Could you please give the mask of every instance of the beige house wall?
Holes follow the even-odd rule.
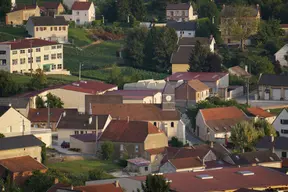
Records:
[[[288,87],[278,86],[267,86],[259,85],[258,92],[259,98],[260,100],[264,100],[265,98],[264,99],[265,95],[265,91],[266,89],[270,90],[269,99],[269,100],[273,100],[273,93],[272,89],[281,89],[281,98],[285,99],[283,100],[288,100],[284,98],[286,97],[287,99],[288,97],[288,95],[285,95],[285,89],[288,89]]]
[[[58,145],[61,145],[63,141],[68,142],[71,140],[70,137],[71,135],[75,135],[75,132],[78,131],[79,131],[79,134],[88,134],[93,133],[93,131],[96,131],[96,127],[95,126],[95,130],[87,129],[61,129],[61,127],[58,127],[58,132],[57,130],[58,136]],[[82,132],[83,130],[83,133]]]
[[[95,154],[96,150],[96,143],[94,142],[83,142],[72,137],[70,137],[70,148],[75,148],[80,149],[81,154],[82,153],[89,154]]]
[[[40,9],[37,5],[36,9],[29,9],[16,11],[8,13],[7,12],[6,20],[6,24],[9,25],[11,24],[16,25],[22,25],[23,23],[23,21],[27,21],[31,16],[40,16]]]
[[[270,163],[259,163],[258,165],[265,167],[280,168],[282,168],[282,162],[272,162]]]
[[[180,140],[178,133],[178,125],[179,121],[148,121],[153,124],[157,127],[165,132],[169,140],[173,137],[178,137]],[[170,126],[174,123],[174,127]]]
[[[36,146],[34,147],[21,148],[17,149],[5,150],[0,151],[0,159],[4,159],[18,157],[26,156],[28,155],[35,159],[39,162],[41,163],[41,148],[40,146]]]
[[[151,134],[146,137],[144,144],[144,150],[158,148],[160,148],[168,146],[168,139],[166,135],[164,134],[166,133],[161,133],[157,134]]]
[[[76,25],[83,25],[87,23],[90,23],[95,20],[95,16],[96,16],[95,12],[95,8],[93,2],[92,3],[89,9],[90,10],[72,10],[72,20],[75,21]]]
[[[189,64],[172,64],[172,74],[178,72],[187,72],[188,71],[190,67],[189,68]]]

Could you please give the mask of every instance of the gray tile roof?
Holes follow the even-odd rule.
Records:
[[[3,150],[8,150],[22,148],[37,146],[42,146],[44,143],[33,135],[26,135],[22,136],[9,137],[1,138],[0,141],[0,151]]]
[[[257,84],[262,85],[279,86],[288,86],[288,75],[283,75],[267,74],[263,74],[260,76],[259,83]]]
[[[180,3],[176,4],[168,4],[166,8],[166,10],[188,10],[189,9],[191,5],[188,3]]]
[[[175,29],[177,31],[183,30],[190,31],[196,31],[196,29],[197,25],[195,21],[184,22],[168,21],[166,25],[168,27]]]
[[[54,26],[64,25],[68,25],[68,23],[65,19],[64,16],[58,16],[54,18],[55,17],[47,16],[35,16],[28,18],[31,19],[35,27],[36,26],[52,26],[56,25]]]
[[[259,141],[256,145],[256,148],[259,149],[272,149],[273,145],[275,150],[288,150],[288,138],[286,137],[276,137],[274,138],[274,142],[271,142],[271,138],[270,136],[266,136],[264,137],[260,140]]]
[[[29,98],[10,98],[12,97],[6,98],[6,97],[4,98],[0,98],[0,106],[9,106],[10,103],[11,105],[11,106],[17,109],[18,108],[26,108],[29,102]]]
[[[177,50],[171,55],[171,63],[174,64],[187,64],[189,63],[190,55],[191,57],[192,47],[190,46],[179,46]]]
[[[211,40],[210,38],[202,37],[181,37],[183,38],[179,38],[178,41],[178,45],[192,45],[192,46],[196,45],[196,44],[198,40],[201,44],[202,45],[209,45],[211,44]]]

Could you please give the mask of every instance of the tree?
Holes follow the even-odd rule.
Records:
[[[245,48],[245,42],[249,37],[257,32],[258,24],[259,21],[251,16],[255,10],[251,7],[239,6],[235,6],[233,10],[234,10],[234,17],[232,18],[227,19],[226,22],[221,22],[221,28],[227,29],[230,33],[233,38],[240,41],[241,49],[243,52]]]
[[[172,137],[170,142],[168,143],[173,147],[183,147],[183,142],[178,140],[178,138],[176,137]]]
[[[251,151],[254,149],[255,143],[257,140],[259,136],[259,134],[255,128],[254,129],[253,124],[247,121],[242,121],[234,126],[231,132],[231,136],[230,138],[233,143],[234,144],[236,149],[240,152],[243,150],[247,151]]]
[[[45,106],[46,108],[45,103],[41,96],[37,96],[36,99],[36,108],[45,108]]]
[[[264,119],[258,119],[254,124],[255,128],[262,133],[263,133],[263,136],[272,136],[270,135],[276,136],[276,132],[274,127]]]
[[[209,53],[206,59],[208,61],[206,62],[207,66],[208,72],[221,72],[222,70],[221,66],[222,62],[222,61],[221,57],[218,54],[214,53]]]
[[[137,20],[142,21],[143,21],[146,15],[146,8],[143,0],[130,0],[130,9],[131,13]]]
[[[115,64],[113,64],[112,67],[110,74],[109,83],[114,84],[118,84],[123,81],[122,78],[121,73],[121,69]]]
[[[117,16],[118,20],[122,22],[126,22],[130,13],[129,0],[121,0],[117,1]]]
[[[5,135],[1,133],[0,134],[0,139],[3,138],[5,138]]]
[[[9,192],[22,192],[22,190],[13,183],[12,184],[10,177],[11,179],[10,175],[10,173],[7,177],[6,181],[4,181],[1,177],[0,180],[0,191]]]
[[[114,146],[112,142],[110,141],[105,141],[101,146],[101,150],[102,156],[104,160],[108,160],[111,159],[114,152]]]
[[[42,71],[39,67],[33,75],[30,81],[30,89],[35,90],[37,90],[45,88],[47,85],[47,78],[43,71]]]
[[[212,1],[208,1],[207,3],[203,4],[201,4],[198,10],[199,17],[201,18],[208,17],[212,23],[213,20],[215,22],[213,23],[218,23],[219,17],[219,10],[217,8],[216,4]]]
[[[102,13],[105,18],[105,20],[106,20],[111,23],[116,21],[117,19],[117,1],[113,0],[108,0],[106,1],[101,1],[100,5],[99,4],[97,5],[102,6],[100,8],[102,11]]]
[[[43,144],[41,147],[41,160],[42,164],[44,164],[45,166],[47,158],[46,151],[46,144]]]
[[[207,47],[202,46],[200,42],[198,41],[197,41],[195,46],[192,49],[191,54],[189,60],[189,72],[207,72],[206,70],[202,70],[207,66],[207,57],[210,51]]]
[[[63,108],[63,106],[64,104],[60,98],[50,93],[49,93],[46,95],[47,99],[45,103],[48,105],[49,105],[50,108]]]
[[[6,13],[10,12],[11,11],[12,3],[11,5],[11,0],[1,0],[0,3],[0,17],[5,17]]]
[[[275,74],[281,74],[283,71],[281,67],[280,62],[277,60],[278,61],[274,62],[274,70]]]
[[[248,59],[247,62],[248,66],[251,66],[251,73],[255,75],[259,75],[261,73],[268,73],[273,74],[274,72],[274,66],[268,58],[264,56],[253,55],[249,55],[247,59]]]
[[[94,169],[89,171],[88,174],[88,179],[91,180],[100,180],[105,178],[105,172],[104,170],[100,168],[101,169]]]
[[[0,97],[6,97],[12,95],[20,90],[16,83],[15,82],[12,78],[12,75],[7,72],[0,70]]]
[[[170,190],[170,185],[162,175],[147,175],[146,178],[145,182],[141,184],[141,187],[144,192],[169,192]]]

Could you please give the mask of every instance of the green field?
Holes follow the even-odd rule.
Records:
[[[77,28],[69,28],[68,35],[69,41],[73,43],[74,44],[79,47],[91,44],[93,41],[89,38],[89,34],[88,33],[85,29]]]
[[[3,41],[9,41],[15,39],[20,39],[27,36],[28,35],[26,31],[23,27],[14,27],[7,26],[3,27],[0,27],[0,42]]]
[[[54,163],[48,164],[48,168],[53,168],[62,171],[77,174],[86,173],[90,170],[98,168],[100,168],[107,172],[116,171],[120,169],[121,167],[111,161],[85,160],[77,160],[73,161],[69,161]]]

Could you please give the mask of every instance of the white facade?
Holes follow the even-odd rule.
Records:
[[[274,54],[276,62],[277,61],[279,61],[281,66],[288,66],[288,44],[285,45],[278,51]]]
[[[176,31],[178,38],[183,37],[195,37],[195,31],[193,30],[176,30]]]
[[[72,10],[72,20],[76,22],[74,23],[77,25],[83,25],[89,23],[90,23],[95,20],[95,8],[93,3],[92,1],[90,8],[87,10]]]
[[[66,5],[69,10],[71,10],[72,6],[73,5],[75,1],[84,2],[88,1],[86,0],[63,0],[63,4]]]
[[[287,113],[286,109],[283,109],[282,111],[277,117],[274,121],[273,124],[272,124],[275,129],[279,134],[279,136],[286,137],[288,137],[288,111]]]

